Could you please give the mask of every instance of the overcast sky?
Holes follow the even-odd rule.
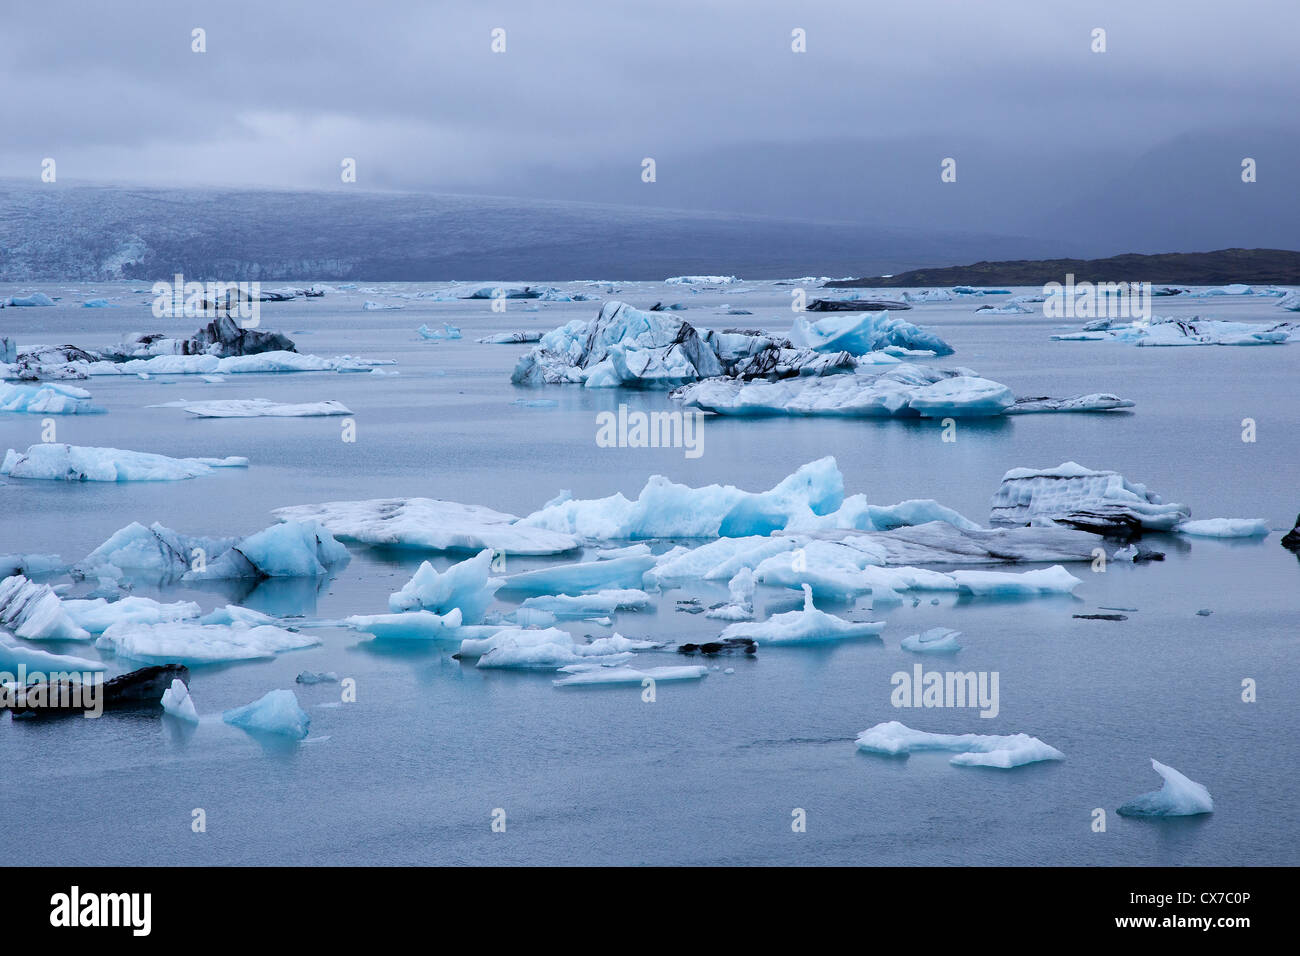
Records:
[[[1044,182],[1059,186],[1061,162],[1086,170],[1134,157],[1181,134],[1215,135],[1215,130],[1295,127],[1300,77],[1298,0],[907,0],[572,2],[444,2],[440,0],[349,2],[135,0],[7,3],[0,73],[5,135],[0,146],[0,176],[38,179],[43,157],[56,158],[60,182],[110,181],[340,188],[339,160],[356,157],[359,187],[601,199],[654,203],[675,195],[697,204],[716,193],[718,205],[784,213],[782,183],[795,192],[815,175],[800,155],[839,150],[835,177],[896,175],[901,152],[935,180],[945,148],[1007,159],[1031,196],[1038,168]],[[692,192],[649,194],[640,182],[641,159],[656,157],[660,185],[690,176]],[[750,204],[741,187],[758,169],[765,186]],[[191,53],[191,30],[205,28],[207,53]],[[506,30],[506,53],[491,53],[491,30]],[[806,30],[807,53],[791,52],[792,29]],[[1090,51],[1096,27],[1106,29],[1107,53]]]

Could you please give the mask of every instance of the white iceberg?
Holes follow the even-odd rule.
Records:
[[[554,670],[574,663],[594,663],[598,658],[610,663],[624,661],[633,656],[632,652],[653,646],[651,642],[634,641],[617,634],[585,644],[576,642],[570,633],[556,628],[540,629],[504,628],[491,637],[479,641],[467,640],[462,642],[461,653],[464,657],[478,656],[477,667],[486,669],[499,668],[543,669]]]
[[[642,590],[627,588],[616,588],[597,591],[593,593],[577,595],[556,594],[529,597],[520,604],[520,609],[543,612],[557,619],[578,619],[605,616],[621,610],[637,610],[649,606],[650,596]]]
[[[173,458],[161,455],[109,448],[74,446],[61,443],[44,443],[30,446],[25,454],[9,449],[0,468],[0,473],[16,478],[55,480],[116,482],[125,481],[166,481],[187,479],[211,474],[214,468],[243,467],[248,465],[248,458],[230,457],[221,459],[205,458]]]
[[[699,679],[708,675],[708,667],[703,665],[685,665],[665,666],[639,670],[624,666],[614,667],[571,665],[560,669],[568,672],[567,676],[553,681],[554,686],[561,687],[606,685],[642,685],[647,680],[658,682]]]
[[[575,595],[612,589],[641,589],[646,572],[656,565],[656,557],[643,555],[635,555],[627,557],[560,565],[511,575],[504,579],[504,589],[542,595]]]
[[[1072,461],[1050,469],[1017,468],[1007,472],[991,502],[991,522],[996,525],[1036,525],[1057,523],[1100,534],[1130,534],[1153,530],[1166,531],[1189,519],[1190,511],[1185,505],[1165,502],[1144,485],[1130,482],[1116,472],[1091,470]]]
[[[190,695],[187,685],[181,679],[173,679],[171,686],[162,695],[161,702],[164,712],[184,721],[197,723],[199,719],[196,707]]]
[[[707,610],[705,617],[736,622],[751,620],[754,613],[753,599],[756,588],[756,580],[754,571],[747,567],[738,570],[728,583],[730,602]]]
[[[856,743],[858,749],[866,752],[895,755],[926,751],[948,751],[956,753],[949,761],[952,765],[992,767],[1008,769],[1039,761],[1062,760],[1065,756],[1058,750],[1036,738],[1022,733],[1013,735],[939,734],[912,730],[896,720],[878,724],[859,734]]]
[[[305,738],[309,733],[310,717],[301,708],[293,691],[281,689],[271,691],[255,702],[223,712],[222,718],[224,722],[248,731],[281,735],[296,739]]]
[[[89,640],[90,634],[71,617],[57,594],[47,585],[35,583],[20,574],[0,579],[0,625],[21,638],[29,640]]]
[[[355,615],[344,619],[343,623],[347,626],[373,635],[376,639],[383,640],[462,641],[466,630],[462,625],[462,613],[457,607],[443,614],[437,614],[426,610],[412,611],[382,615]]]
[[[400,498],[336,502],[280,508],[272,512],[280,521],[315,520],[341,540],[373,545],[440,551],[471,551],[476,553],[486,548],[520,556],[558,554],[577,549],[580,543],[576,536],[524,524],[517,517],[480,506],[423,498]]]
[[[0,412],[15,412],[35,414],[83,414],[101,411],[90,403],[91,393],[81,388],[48,382],[31,385],[0,383]]]
[[[821,352],[837,352],[844,351],[856,356],[893,346],[911,350],[929,351],[937,356],[953,354],[953,348],[930,330],[921,328],[890,312],[876,311],[853,313],[836,313],[813,322],[801,316],[795,319],[790,335],[791,344]]]
[[[198,603],[179,601],[172,603],[163,603],[146,597],[128,596],[111,603],[103,598],[89,599],[69,599],[62,602],[64,610],[73,621],[90,635],[101,634],[110,627],[120,622],[151,625],[199,618],[202,613]]]
[[[10,642],[0,636],[0,670],[14,674],[20,667],[26,669],[29,673],[37,671],[48,674],[56,672],[100,672],[105,670],[106,666],[103,662],[72,656],[54,654]]]
[[[941,654],[954,653],[960,650],[961,646],[957,639],[961,632],[945,627],[935,627],[903,639],[899,644],[902,649],[917,653]]]
[[[338,542],[329,532],[313,521],[291,522],[275,525],[242,539],[221,554],[210,556],[202,568],[193,567],[182,576],[184,581],[280,577],[315,577],[327,574],[330,568],[347,563],[350,556],[345,546]]]
[[[985,571],[954,571],[950,575],[962,591],[976,596],[1008,598],[1070,593],[1082,582],[1059,565],[1048,568],[1017,573]]]
[[[724,641],[734,638],[748,638],[760,644],[797,644],[826,642],[853,638],[878,636],[885,626],[885,622],[850,622],[814,608],[812,588],[804,586],[804,609],[774,615],[765,622],[739,622],[728,625],[718,639]]]
[[[1118,813],[1125,816],[1146,816],[1155,817],[1199,815],[1213,812],[1213,800],[1207,788],[1203,785],[1191,780],[1175,769],[1151,759],[1152,766],[1164,781],[1160,789],[1143,794],[1127,802],[1118,809]]]
[[[476,556],[453,565],[439,574],[428,561],[423,562],[410,581],[389,597],[389,609],[395,613],[421,609],[442,614],[454,609],[460,609],[464,624],[476,624],[481,622],[495,593],[504,582],[489,577],[494,553],[491,549],[485,549]]]
[[[209,625],[183,621],[148,625],[120,622],[109,627],[95,643],[95,647],[114,652],[117,656],[149,664],[178,663],[189,665],[268,659],[278,653],[318,645],[319,641],[301,634],[270,625],[250,626],[245,624]]]
[[[1193,536],[1225,538],[1260,537],[1266,536],[1271,532],[1266,519],[1220,518],[1185,521],[1177,525],[1174,530],[1179,533]]]
[[[27,296],[13,296],[8,299],[7,305],[11,307],[47,307],[54,306],[55,302],[46,294],[39,291]]]
[[[202,418],[306,417],[352,415],[352,411],[338,401],[330,401],[307,403],[277,403],[264,399],[241,400],[183,401],[168,403],[166,407],[178,407],[190,414]]]

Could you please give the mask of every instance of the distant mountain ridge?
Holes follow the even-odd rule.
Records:
[[[1149,282],[1157,284],[1216,285],[1231,283],[1292,285],[1300,284],[1300,252],[1275,249],[1250,249],[1233,248],[1200,253],[1126,254],[1099,259],[1060,259],[983,261],[961,266],[919,269],[892,275],[828,281],[825,287],[842,288],[989,286],[1033,286],[1065,281],[1066,275],[1073,275],[1076,282]]]
[[[965,235],[922,230],[571,202],[437,194],[364,192],[343,188],[315,191],[35,184],[0,181],[0,281],[159,279],[181,272],[190,280],[254,281],[333,280],[412,281],[494,278],[541,279],[660,279],[679,274],[730,274],[752,279],[850,275],[866,266],[882,271],[940,264],[993,251],[1005,256],[1070,252],[1063,244],[982,234]]]

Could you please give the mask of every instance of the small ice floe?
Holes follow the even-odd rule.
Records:
[[[1048,568],[1029,571],[1021,573],[982,571],[953,571],[951,576],[962,592],[977,596],[1010,598],[1057,594],[1069,594],[1082,582],[1059,565]]]
[[[271,691],[255,702],[223,712],[222,721],[247,731],[281,735],[295,739],[303,739],[309,734],[310,717],[299,705],[297,698],[292,690],[279,689]]]
[[[664,280],[665,284],[672,285],[731,285],[743,281],[734,275],[727,276],[719,275],[682,275],[668,278]]]
[[[465,624],[476,624],[482,621],[495,593],[502,586],[503,580],[491,578],[490,574],[494,553],[491,549],[484,549],[474,557],[457,563],[440,573],[428,562],[423,562],[409,582],[389,597],[389,608],[393,613],[420,609],[443,614],[458,608]]]
[[[1286,295],[1278,302],[1278,306],[1284,310],[1300,312],[1300,292],[1291,292]]]
[[[0,556],[0,578],[21,574],[29,577],[40,575],[67,571],[67,566],[57,554],[10,554]]]
[[[517,399],[510,404],[521,407],[534,408],[551,408],[558,407],[558,402],[551,400],[531,400]]]
[[[1005,415],[1012,415],[1057,412],[1101,412],[1135,407],[1135,403],[1110,393],[1092,393],[1068,398],[1034,397],[1017,397],[1014,405],[1006,409]]]
[[[187,686],[182,680],[176,678],[162,695],[161,702],[164,712],[178,719],[190,722],[197,723],[199,719],[198,713]]]
[[[1160,789],[1143,794],[1127,802],[1118,809],[1118,813],[1125,816],[1146,817],[1190,816],[1213,812],[1213,801],[1207,788],[1201,784],[1191,780],[1175,769],[1151,759],[1152,767],[1164,780]]]
[[[249,459],[240,457],[214,458],[173,458],[162,455],[110,448],[76,446],[60,443],[43,443],[30,446],[25,454],[9,448],[0,469],[0,473],[15,478],[55,480],[116,482],[127,481],[172,481],[210,475],[215,468],[247,467]]]
[[[78,387],[47,382],[33,385],[0,383],[0,412],[13,412],[35,414],[75,414],[102,413],[103,409],[91,405],[91,393]]]
[[[618,558],[640,556],[647,556],[652,554],[652,550],[648,543],[641,542],[623,547],[607,548],[598,548],[593,551],[593,557],[599,560],[606,560]]]
[[[462,658],[478,658],[476,666],[483,669],[502,668],[545,669],[553,670],[575,663],[617,663],[630,659],[635,651],[655,646],[652,642],[631,640],[618,634],[585,643],[578,642],[568,632],[555,628],[537,630],[520,628],[504,628],[488,638],[463,640],[460,652]]]
[[[727,625],[719,639],[748,638],[760,644],[789,644],[816,643],[863,637],[877,637],[885,627],[885,622],[850,622],[814,608],[812,588],[804,585],[804,608],[775,615],[764,622],[740,622]]]
[[[202,418],[308,417],[320,417],[352,415],[352,411],[338,401],[328,401],[308,403],[277,403],[264,399],[243,400],[177,401],[151,407],[177,407],[192,415]]]
[[[1099,534],[1133,535],[1146,531],[1168,531],[1190,518],[1190,509],[1184,504],[1166,503],[1144,485],[1130,482],[1115,471],[1095,471],[1073,462],[1066,462],[1052,469],[1018,468],[1007,471],[991,502],[991,523],[995,525],[1036,525],[1056,523]]]
[[[961,646],[957,639],[962,632],[943,627],[935,627],[903,639],[900,643],[902,649],[918,653],[941,654],[954,653],[960,650]]]
[[[1149,320],[1141,319],[1125,322],[1109,319],[1099,319],[1085,325],[1082,331],[1053,335],[1052,339],[1062,341],[1092,341],[1107,340],[1144,347],[1240,346],[1280,345],[1300,337],[1300,322],[1288,321],[1261,324],[1216,320],[1204,320],[1197,316],[1187,319],[1155,316]]]
[[[0,580],[0,626],[12,632],[15,636],[28,640],[90,640],[90,633],[71,617],[57,593],[47,585],[31,581],[20,573]]]
[[[45,293],[40,292],[36,292],[27,296],[18,296],[10,297],[6,304],[10,307],[50,307],[55,305],[55,301]]]
[[[417,330],[423,339],[443,340],[456,340],[462,337],[461,329],[448,323],[444,323],[444,328],[440,331],[430,329],[426,324],[422,324]]]
[[[753,600],[756,587],[755,573],[750,568],[746,567],[739,570],[728,583],[730,602],[713,607],[706,612],[706,617],[735,622],[751,620],[754,613]]]
[[[15,674],[21,666],[29,672],[39,671],[44,673],[61,672],[100,672],[106,670],[106,665],[102,662],[74,656],[54,654],[14,643],[0,635],[0,670]]]
[[[182,601],[163,603],[146,597],[128,596],[112,602],[102,598],[90,599],[69,599],[62,602],[64,610],[73,621],[91,635],[101,634],[110,627],[118,623],[150,625],[196,619],[201,616],[201,609],[197,603]]]
[[[577,595],[550,595],[529,597],[520,604],[520,609],[540,611],[550,615],[555,619],[585,619],[605,615],[617,611],[639,610],[649,606],[650,596],[640,589],[606,589],[592,593]]]
[[[954,349],[932,331],[917,326],[900,317],[884,311],[863,311],[838,314],[814,321],[800,317],[796,318],[789,337],[795,347],[810,348],[819,352],[844,352],[857,356],[891,347],[928,351],[937,356],[953,355]]]
[[[280,508],[272,513],[281,520],[316,520],[339,539],[358,543],[440,551],[478,551],[487,548],[518,556],[551,555],[576,550],[581,544],[575,535],[520,524],[518,517],[484,507],[424,498],[399,498],[336,502]]]
[[[528,344],[540,341],[543,333],[539,330],[523,330],[519,331],[497,333],[477,339],[479,344]]]
[[[310,685],[322,683],[337,683],[340,679],[338,674],[334,672],[319,672],[301,671],[296,678],[296,682],[301,684]]]
[[[643,582],[644,574],[655,566],[656,560],[653,556],[635,555],[627,557],[559,565],[511,575],[505,578],[503,586],[506,590],[545,595],[575,595],[614,589],[641,589]]]
[[[380,303],[372,300],[368,300],[363,303],[362,308],[363,311],[385,311],[400,310],[404,308],[404,305],[392,303]]]
[[[460,609],[454,608],[444,614],[439,614],[426,610],[376,615],[355,615],[345,618],[342,623],[346,626],[372,635],[378,640],[459,641],[463,639],[462,615]]]
[[[1219,518],[1185,521],[1176,526],[1174,530],[1179,533],[1193,536],[1223,538],[1242,538],[1267,536],[1271,532],[1266,519]]]
[[[858,735],[856,742],[858,749],[866,752],[889,755],[900,755],[926,751],[947,751],[955,754],[948,762],[953,765],[990,767],[1008,769],[1040,761],[1063,760],[1064,754],[1037,738],[1022,733],[1013,735],[939,734],[914,730],[897,721],[879,723]]]
[[[249,626],[244,624],[208,625],[190,622],[178,622],[144,625],[123,622],[111,625],[95,643],[96,648],[112,652],[119,657],[147,663],[181,663],[189,665],[268,659],[278,653],[318,645],[319,641],[299,633],[269,625]]]
[[[557,687],[612,685],[642,685],[645,681],[662,682],[700,679],[707,675],[709,669],[703,665],[662,666],[640,670],[624,666],[612,667],[585,665],[579,664],[559,668],[568,675],[552,682]]]

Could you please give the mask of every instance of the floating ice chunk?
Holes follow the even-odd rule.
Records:
[[[528,598],[520,605],[521,609],[541,611],[550,615],[555,619],[581,619],[606,615],[621,610],[636,610],[646,607],[650,602],[650,596],[640,589],[603,589],[594,593],[578,595],[554,595],[536,596]]]
[[[249,608],[236,605],[226,605],[204,615],[199,619],[199,623],[213,625],[229,625],[240,624],[254,626],[274,623],[277,619],[263,613]]]
[[[756,588],[756,580],[754,572],[750,568],[746,567],[738,571],[728,583],[730,602],[706,611],[706,617],[730,621],[746,621],[752,619],[754,611],[753,599]]]
[[[722,538],[694,548],[677,548],[658,557],[656,567],[646,573],[645,580],[648,586],[667,587],[679,586],[698,580],[728,580],[744,568],[753,568],[770,556],[791,550],[797,546],[795,538],[784,536],[747,536],[732,538]]]
[[[369,633],[379,640],[433,640],[462,641],[462,611],[458,608],[454,608],[444,614],[438,614],[425,610],[379,615],[355,615],[344,619],[344,624],[355,629]]]
[[[667,537],[704,538],[761,535],[784,528],[791,520],[829,513],[841,505],[844,493],[843,478],[832,456],[806,464],[766,493],[745,492],[731,485],[690,488],[658,475],[651,477],[634,502],[619,494],[602,499],[584,500],[572,499],[551,503],[519,521],[524,525],[570,534],[593,540],[662,538]]]
[[[339,680],[339,675],[334,672],[316,672],[304,671],[299,673],[295,679],[297,683],[305,684],[309,685],[321,683],[337,683]]]
[[[103,662],[72,656],[54,654],[13,643],[0,636],[0,670],[15,674],[20,667],[25,668],[28,672],[39,671],[47,674],[55,672],[100,672],[105,670],[106,666]]]
[[[184,581],[279,577],[314,577],[326,574],[331,567],[347,563],[350,557],[346,548],[313,520],[275,525],[247,537],[219,555],[209,557],[202,568],[194,567],[182,576]]]
[[[272,512],[280,521],[316,520],[339,539],[366,544],[438,551],[480,551],[486,548],[521,556],[558,554],[577,549],[579,540],[573,535],[524,524],[517,517],[480,506],[423,498],[399,498],[337,502],[281,508]]]
[[[47,585],[30,581],[22,574],[0,579],[0,625],[11,631],[18,637],[30,640],[89,640],[90,634],[73,619],[54,590]]]
[[[957,652],[962,648],[957,639],[962,632],[943,627],[935,627],[903,639],[900,643],[902,649],[918,653],[944,654]]]
[[[199,604],[181,601],[166,604],[144,597],[127,596],[111,603],[104,599],[73,599],[64,601],[63,606],[69,617],[90,635],[101,634],[115,623],[124,622],[130,624],[157,624],[198,618],[201,613]]]
[[[950,751],[956,753],[949,761],[952,765],[993,767],[1007,769],[1035,762],[1065,759],[1061,752],[1038,739],[1023,733],[1014,735],[938,734],[912,730],[896,720],[878,724],[860,733],[855,743],[859,749],[866,752],[895,755],[926,751]]]
[[[222,400],[166,403],[171,406],[179,407],[188,413],[200,418],[307,417],[317,417],[351,415],[351,410],[337,401],[291,404],[277,403],[264,399]]]
[[[570,633],[554,628],[531,630],[516,628],[508,628],[483,641],[463,641],[461,650],[462,656],[472,656],[476,649],[480,655],[477,664],[479,668],[531,668],[554,669],[574,663],[590,662],[601,657],[607,662],[620,662],[631,657],[633,651],[653,646],[650,642],[633,641],[616,634],[608,638],[597,639],[589,644],[576,643]]]
[[[379,311],[400,310],[404,308],[402,304],[388,303],[381,303],[368,300],[363,303],[362,308],[363,311]]]
[[[9,555],[0,555],[0,578],[21,574],[30,577],[38,575],[67,571],[67,566],[57,554],[11,554]]]
[[[1293,311],[1300,311],[1300,292],[1290,292],[1279,301],[1278,306],[1284,310]]]
[[[1154,817],[1198,815],[1213,812],[1213,801],[1207,787],[1191,780],[1175,769],[1151,759],[1152,766],[1164,781],[1160,789],[1143,794],[1127,802],[1118,809],[1118,813],[1125,816],[1150,816]]]
[[[665,279],[665,284],[674,285],[693,285],[697,284],[716,285],[730,285],[742,281],[737,276],[707,275],[685,275],[672,277]]]
[[[1218,518],[1197,520],[1185,521],[1176,526],[1174,530],[1179,533],[1193,536],[1227,538],[1252,537],[1266,536],[1271,532],[1266,519]]]
[[[570,672],[566,677],[552,681],[558,687],[606,685],[641,685],[647,680],[658,682],[700,679],[707,675],[709,667],[702,665],[681,665],[677,666],[665,666],[639,670],[628,667],[582,667],[577,671],[567,667],[561,669]]]
[[[646,572],[655,566],[657,560],[653,556],[637,555],[629,557],[561,565],[514,574],[504,579],[504,589],[534,594],[575,595],[611,589],[641,589]]]
[[[1082,582],[1059,565],[1049,568],[1029,571],[1021,573],[985,571],[954,571],[950,575],[963,591],[977,596],[994,597],[1026,597],[1047,594],[1069,594]]]
[[[82,414],[103,411],[90,404],[91,394],[86,390],[72,386],[47,382],[33,385],[0,383],[0,411],[39,414]]]
[[[652,551],[649,544],[643,542],[619,548],[610,548],[596,549],[593,556],[599,560],[606,560],[616,558],[651,555]]]
[[[258,700],[245,706],[225,711],[222,716],[224,722],[248,731],[281,735],[296,739],[303,739],[309,734],[310,718],[301,708],[293,691],[285,689],[272,690]]]
[[[959,376],[938,382],[917,390],[908,400],[908,407],[917,412],[923,417],[935,418],[950,417],[990,417],[1002,414],[1015,403],[1015,396],[1005,385],[983,378],[971,376]]]
[[[749,638],[760,644],[786,644],[823,642],[853,638],[878,636],[885,626],[884,622],[850,622],[814,608],[812,588],[804,585],[804,609],[775,615],[765,622],[739,622],[728,625],[721,634],[719,640],[725,641],[732,638]]]
[[[111,651],[121,657],[148,663],[182,663],[190,666],[212,663],[265,659],[281,652],[317,645],[319,641],[299,633],[268,625],[252,626],[238,623],[231,625],[207,625],[189,622],[178,622],[143,625],[121,622],[109,627],[95,643],[96,648]]]
[[[1067,462],[1052,469],[1017,468],[1007,472],[991,502],[991,522],[996,525],[1060,524],[1100,534],[1132,534],[1147,530],[1168,531],[1191,516],[1186,505],[1174,503],[1165,504],[1159,496],[1147,490],[1145,485],[1130,482],[1114,471],[1093,471],[1074,462]]]
[[[1190,319],[1155,317],[1150,320],[1140,319],[1125,323],[1102,319],[1088,323],[1083,331],[1052,335],[1053,340],[1070,341],[1109,340],[1144,347],[1218,346],[1254,346],[1283,344],[1295,337],[1300,329],[1300,322],[1284,322],[1260,324],[1215,320],[1204,320],[1195,316]]]
[[[840,313],[812,322],[801,316],[796,318],[789,338],[795,346],[809,348],[819,352],[837,352],[844,351],[856,356],[890,347],[928,351],[939,356],[953,354],[953,348],[931,331],[921,328],[890,312],[876,311]]]
[[[502,332],[480,338],[476,341],[481,344],[527,344],[539,342],[543,333],[539,330],[523,330],[511,332]]]
[[[454,609],[459,609],[466,624],[476,624],[482,621],[495,593],[502,585],[502,580],[489,578],[494,554],[491,549],[484,549],[476,556],[453,565],[439,574],[428,561],[423,562],[410,581],[389,598],[389,609],[394,612],[422,609],[442,614]]]
[[[1055,412],[1101,412],[1134,407],[1135,403],[1109,393],[1091,393],[1067,398],[1035,397],[1017,398],[1015,404],[1006,410],[1007,415]]]
[[[47,307],[54,306],[55,302],[47,294],[40,292],[36,292],[28,296],[15,296],[8,299],[7,305],[11,307]]]
[[[161,481],[186,479],[211,474],[215,467],[246,467],[249,459],[234,457],[221,459],[203,458],[172,458],[161,455],[109,448],[86,447],[57,443],[44,443],[30,446],[25,454],[9,449],[0,468],[0,473],[16,478],[77,481]]]
[[[120,574],[121,570],[151,572],[161,579],[179,577],[189,569],[198,549],[205,555],[215,557],[239,542],[237,538],[216,538],[184,536],[157,523],[148,528],[134,522],[115,533],[78,564],[73,571],[84,576],[96,576],[99,569],[107,568]]]
[[[186,684],[178,678],[173,680],[171,685],[162,695],[161,702],[164,712],[184,721],[197,723],[199,719],[197,711]]]

